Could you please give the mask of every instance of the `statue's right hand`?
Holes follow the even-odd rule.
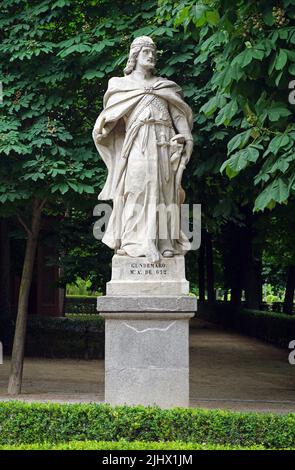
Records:
[[[176,135],[170,139],[170,150],[172,153],[179,152],[180,155],[182,151],[184,146],[183,143],[185,141],[183,136],[180,134],[178,134]]]
[[[173,136],[170,140],[171,145],[176,143],[179,144],[183,144],[185,141],[185,136],[181,134],[177,134]]]

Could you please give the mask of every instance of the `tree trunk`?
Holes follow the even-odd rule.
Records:
[[[246,304],[247,308],[252,309],[258,310],[262,302],[262,277],[261,273],[262,269],[261,255],[256,246],[256,253],[254,252],[253,239],[252,217],[248,217],[247,222],[247,226],[244,232],[244,250],[243,248],[244,256],[244,274],[245,296]]]
[[[8,221],[7,219],[0,219],[0,317],[4,317],[6,318],[10,317],[11,312],[10,309],[10,247]]]
[[[231,304],[237,307],[241,305],[241,303],[242,289],[240,285],[236,284],[237,285],[233,285],[231,289]]]
[[[293,313],[294,291],[295,291],[295,266],[293,265],[288,267],[288,271],[286,287],[284,302],[283,311],[284,313],[291,314]]]
[[[201,245],[199,250],[198,259],[198,271],[199,297],[199,301],[204,303],[205,299],[205,249],[203,237],[202,238]]]
[[[206,244],[206,262],[207,282],[208,302],[209,302],[213,303],[216,299],[215,300],[214,279],[214,274],[213,255],[212,236],[210,233],[206,232],[205,242]]]
[[[229,252],[228,267],[227,267],[229,278],[229,285],[231,294],[230,297],[230,302],[235,308],[240,307],[241,303],[242,291],[243,285],[244,267],[243,232],[243,228],[238,226],[234,224],[229,224],[228,230],[230,231],[228,240],[229,246]]]
[[[32,220],[30,229],[28,229],[28,234],[25,253],[23,268],[19,292],[17,317],[15,330],[11,363],[11,369],[8,388],[8,394],[15,396],[21,392],[22,376],[23,371],[24,351],[26,330],[28,309],[28,303],[32,279],[34,262],[35,260],[37,243],[40,229],[41,213],[43,204],[39,200],[35,199],[33,203]]]

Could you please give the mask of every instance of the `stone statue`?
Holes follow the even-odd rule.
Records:
[[[165,258],[185,254],[190,247],[189,241],[180,227],[180,206],[183,202],[185,194],[181,186],[182,173],[191,155],[193,146],[192,131],[192,110],[183,100],[180,87],[171,80],[154,75],[156,60],[156,45],[150,37],[143,36],[137,38],[132,42],[124,77],[114,77],[109,80],[108,88],[104,98],[104,108],[94,125],[93,136],[97,149],[108,168],[108,176],[104,187],[98,198],[102,200],[113,200],[113,210],[104,236],[102,241],[116,251],[117,255],[127,255],[133,257],[146,256],[151,263],[159,261],[161,256]],[[159,232],[164,223],[164,236]]]

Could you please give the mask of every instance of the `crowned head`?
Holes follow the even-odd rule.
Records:
[[[134,39],[131,45],[128,59],[127,64],[124,70],[124,75],[129,75],[134,70],[138,67],[147,70],[154,70],[156,62],[156,46],[154,42],[151,37],[145,36],[141,36]]]

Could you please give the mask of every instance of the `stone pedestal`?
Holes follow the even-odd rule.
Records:
[[[180,255],[170,259],[163,259],[158,263],[150,263],[144,258],[136,258],[113,256],[112,279],[107,286],[107,295],[98,298],[97,308],[106,321],[105,370],[105,401],[113,405],[126,404],[158,405],[165,408],[178,406],[189,407],[189,320],[197,309],[195,297],[188,295],[189,285],[185,278],[184,258]]]
[[[111,281],[107,283],[106,291],[108,295],[117,295],[127,296],[132,295],[139,296],[184,295],[189,293],[189,284],[185,277],[185,265],[184,256],[176,256],[172,258],[162,258],[158,263],[152,263],[143,257],[132,258],[127,256],[121,256],[115,255],[112,260],[112,277]]]

